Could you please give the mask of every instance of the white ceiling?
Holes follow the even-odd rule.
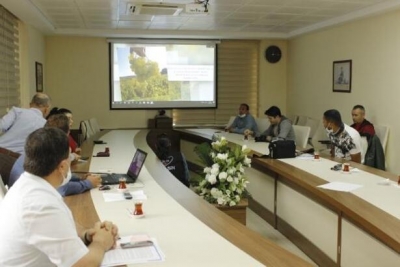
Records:
[[[171,16],[127,15],[126,10],[128,3],[160,3],[160,0],[33,0],[0,0],[1,4],[22,20],[34,26],[46,34],[66,34],[92,36],[123,37],[167,37],[205,38],[255,38],[259,39],[268,38],[288,38],[318,29],[371,15],[396,9],[400,7],[400,0],[209,0],[209,14],[205,16],[188,15],[183,12],[178,16]],[[196,0],[161,0],[162,4],[170,3],[183,4],[194,3]]]

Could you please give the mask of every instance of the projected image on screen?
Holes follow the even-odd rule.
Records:
[[[137,44],[131,43],[112,43],[111,48],[112,69],[111,96],[111,108],[118,109],[135,108],[139,109],[150,108],[192,108],[196,107],[205,108],[216,107],[215,68],[215,44],[206,43],[202,44],[165,44],[141,43]]]

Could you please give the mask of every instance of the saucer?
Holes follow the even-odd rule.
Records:
[[[346,172],[342,170],[343,171],[339,171],[343,174],[351,174],[351,171],[347,172]]]
[[[392,182],[388,179],[384,179],[384,180],[378,182],[377,184],[380,185],[390,185],[391,183]]]
[[[138,219],[145,217],[145,214],[141,214],[143,215],[132,215],[133,218]]]
[[[124,192],[129,191],[128,188],[122,189],[117,188],[117,191],[120,192]]]
[[[322,160],[320,159],[312,159],[312,161],[319,162]]]

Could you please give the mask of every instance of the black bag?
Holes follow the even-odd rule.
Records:
[[[270,141],[269,148],[270,157],[275,159],[286,158],[293,158],[295,157],[296,149],[295,142],[292,140],[279,140],[271,142]]]
[[[266,137],[265,135],[260,135],[262,136],[255,137],[255,142],[267,142]]]

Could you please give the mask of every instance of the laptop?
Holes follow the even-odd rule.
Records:
[[[146,152],[140,149],[137,149],[130,165],[126,174],[119,174],[115,173],[107,174],[101,174],[102,182],[103,185],[110,185],[119,184],[119,179],[122,178],[126,178],[126,183],[135,183],[144,164],[147,154]]]

